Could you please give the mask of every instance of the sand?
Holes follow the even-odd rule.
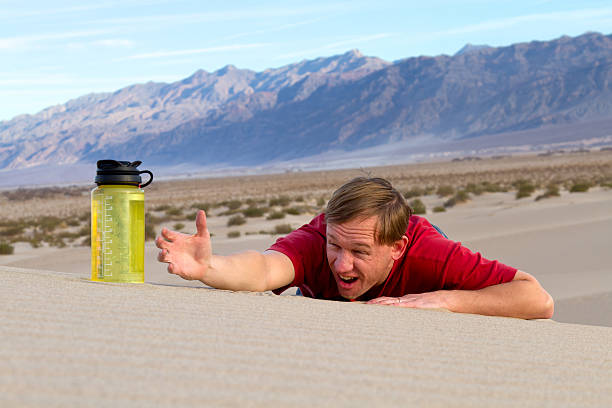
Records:
[[[561,196],[535,202],[533,197],[516,200],[513,193],[490,193],[474,197],[470,202],[456,206],[446,213],[427,213],[426,217],[444,230],[451,239],[459,241],[473,250],[481,252],[487,258],[496,259],[534,275],[556,300],[556,310],[553,320],[560,322],[612,326],[612,253],[609,242],[612,229],[612,189],[593,188],[587,193],[570,193],[563,191]],[[0,265],[67,272],[83,278],[90,277],[90,250],[84,247],[58,249],[50,248],[31,249],[28,243],[18,244],[14,255],[0,257]],[[214,217],[209,218],[209,228],[214,232],[213,249],[217,254],[228,254],[248,249],[266,250],[278,236],[266,235],[244,235],[237,239],[226,238],[227,232],[232,229],[226,226],[227,217]],[[146,282],[183,286],[203,286],[198,282],[189,282],[168,274],[165,265],[156,261],[157,249],[151,241],[145,247]],[[279,222],[256,219],[241,227],[243,231],[269,229]],[[309,221],[310,215],[288,216],[282,220],[296,227]],[[443,200],[434,196],[423,198],[428,208],[432,208]],[[192,233],[196,227],[191,224],[185,227],[185,232]]]
[[[451,239],[463,242],[469,248],[533,274],[557,301],[554,319],[535,321],[307,299],[285,292],[285,296],[213,290],[166,273],[166,265],[156,262],[157,248],[149,241],[145,249],[146,284],[114,284],[90,282],[90,250],[86,247],[32,249],[29,244],[17,243],[14,255],[0,256],[0,407],[136,406],[396,406],[603,407],[612,406],[612,254],[609,237],[612,230],[612,189],[594,188],[587,193],[562,192],[562,196],[535,202],[533,197],[516,200],[513,192],[483,194],[444,213],[429,213],[425,216],[444,230]],[[271,235],[245,235],[246,231],[269,230],[280,222],[298,226],[308,221],[312,215],[301,215],[275,221],[249,219],[238,239],[227,238],[227,216],[212,216],[209,221],[215,253],[228,254],[247,249],[264,250],[278,237]],[[423,199],[430,210],[445,199],[429,195]],[[85,198],[71,211],[85,211],[88,202]],[[1,207],[3,214],[21,210]],[[190,234],[196,229],[190,224],[183,229]]]
[[[238,293],[202,288],[177,287],[157,284],[117,284],[95,283],[74,275],[0,266],[0,407],[136,406],[384,406],[415,405],[433,407],[461,406],[532,407],[603,407],[612,405],[612,328],[461,314],[439,311],[405,309],[265,294]]]

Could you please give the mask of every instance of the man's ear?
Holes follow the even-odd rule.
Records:
[[[404,234],[401,239],[394,242],[391,246],[392,252],[391,250],[391,255],[394,261],[397,260],[402,257],[407,248],[408,243],[408,239]]]

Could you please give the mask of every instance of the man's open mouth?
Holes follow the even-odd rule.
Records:
[[[348,289],[352,287],[358,280],[358,277],[355,277],[338,275],[339,281],[338,279],[338,284],[340,288]]]

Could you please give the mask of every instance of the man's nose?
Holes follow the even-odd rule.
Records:
[[[335,260],[334,265],[337,272],[345,272],[349,271],[353,269],[353,260],[350,254],[347,253],[347,251],[340,251]]]

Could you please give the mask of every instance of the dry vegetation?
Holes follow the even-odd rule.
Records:
[[[227,217],[227,226],[239,228],[230,232],[227,237],[238,237],[242,234],[284,234],[292,229],[285,217],[302,214],[313,215],[321,211],[332,191],[347,180],[360,175],[367,175],[387,178],[402,192],[418,213],[445,211],[468,200],[473,196],[493,192],[514,191],[517,199],[539,200],[558,196],[561,190],[572,192],[584,192],[594,187],[612,188],[612,150],[603,150],[598,152],[565,153],[556,155],[509,157],[403,165],[363,169],[307,172],[208,179],[190,179],[156,182],[146,189],[146,213],[147,239],[154,237],[161,223],[180,230],[193,223],[198,209],[205,209],[210,217]],[[0,253],[10,253],[13,242],[28,242],[34,247],[42,246],[89,245],[89,194],[92,187],[71,187],[22,189],[0,192]],[[271,230],[247,231],[240,226],[248,225],[251,219],[277,220],[281,222]],[[427,210],[419,197],[435,195],[444,200],[441,205]]]

